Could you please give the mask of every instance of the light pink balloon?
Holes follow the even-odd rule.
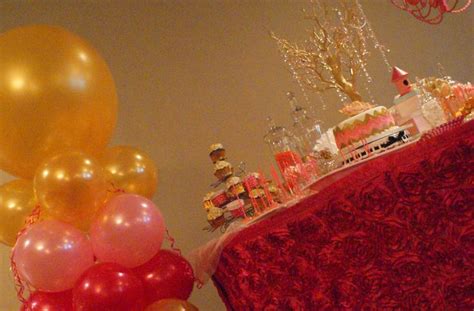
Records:
[[[100,212],[90,228],[90,235],[94,253],[100,262],[114,262],[130,268],[138,266],[143,264],[150,260],[160,249],[164,236],[165,227],[162,215],[158,208],[148,199],[138,195],[130,194],[122,194],[110,200]]]
[[[18,239],[15,246],[14,259],[20,276],[38,290],[49,292],[58,292],[67,290],[72,288],[74,284],[81,274],[94,263],[94,258],[91,244],[87,237],[83,232],[68,224],[53,220],[46,220],[41,222],[34,224],[25,231]]]

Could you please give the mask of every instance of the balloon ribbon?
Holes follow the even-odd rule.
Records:
[[[25,308],[25,311],[30,311],[30,308],[26,304],[27,300],[24,296],[25,290],[26,289],[31,292],[28,286],[28,284],[23,282],[19,274],[14,258],[16,244],[12,249],[10,257],[10,268],[12,272],[13,276],[18,300],[22,303]],[[40,217],[41,210],[39,205],[36,205],[30,215],[26,218],[25,223],[22,229],[18,232],[17,239],[32,225],[38,221]]]

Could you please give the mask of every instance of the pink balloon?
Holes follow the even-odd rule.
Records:
[[[126,267],[130,268],[138,266],[148,261],[160,250],[163,239],[165,228],[163,218],[158,208],[148,199],[138,195],[130,194],[122,194],[111,199],[101,211],[93,223],[90,230],[90,235],[94,253],[99,261],[118,263]]]
[[[14,259],[20,276],[38,290],[49,292],[58,292],[67,290],[72,288],[75,282],[86,269],[93,265],[94,261],[93,253],[91,245],[85,234],[71,225],[54,220],[47,220],[32,225],[19,237],[15,246]]]

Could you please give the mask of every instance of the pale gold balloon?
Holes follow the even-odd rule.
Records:
[[[108,184],[105,178],[105,173],[97,160],[81,152],[67,152],[51,158],[42,164],[38,169],[34,178],[34,191],[39,204],[46,217],[56,219],[74,225],[83,230],[87,230],[97,210],[104,205],[107,195]]]
[[[48,158],[66,150],[81,150],[89,154],[98,155],[105,148],[115,127],[117,111],[117,97],[113,79],[106,63],[91,45],[79,37],[61,28],[42,25],[15,28],[0,35],[0,168],[14,175],[26,178],[32,178],[38,165]]]
[[[157,171],[156,166],[152,159],[145,153],[139,149],[128,146],[116,146],[106,150],[100,158],[100,161],[106,172],[107,178],[115,187],[123,190],[128,193],[138,194],[148,198],[152,198],[156,190],[157,184]]]
[[[155,302],[147,307],[144,311],[200,311],[197,307],[190,303],[186,301],[177,299],[164,299],[159,301]]]
[[[33,186],[32,181],[19,179],[12,181],[0,186],[0,242],[9,246],[14,246],[19,231],[23,228],[25,221],[34,209],[35,205]]]

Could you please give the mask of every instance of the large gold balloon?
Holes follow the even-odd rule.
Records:
[[[107,174],[107,179],[117,188],[125,190],[125,192],[138,194],[148,198],[152,198],[156,190],[157,184],[157,170],[154,162],[149,157],[147,154],[140,150],[129,146],[116,146],[106,150],[100,158],[100,161]]]
[[[52,158],[40,165],[34,177],[34,191],[39,204],[46,217],[55,219],[72,224],[83,230],[87,230],[96,212],[104,203],[107,197],[107,192],[108,184],[105,178],[105,173],[97,160],[81,152],[67,152]]]
[[[190,303],[186,301],[177,299],[165,299],[158,301],[148,306],[145,310],[146,311],[200,311],[197,307]]]
[[[0,242],[12,247],[15,244],[18,232],[22,229],[28,216],[30,215],[34,208],[35,204],[32,180],[14,180],[1,186],[0,187]]]
[[[92,46],[79,37],[61,28],[43,25],[15,28],[0,35],[0,168],[14,175],[26,178],[32,178],[38,165],[44,160],[66,150],[80,150],[96,156],[104,149],[112,134],[116,123],[117,107],[117,97],[113,79],[106,63]]]

